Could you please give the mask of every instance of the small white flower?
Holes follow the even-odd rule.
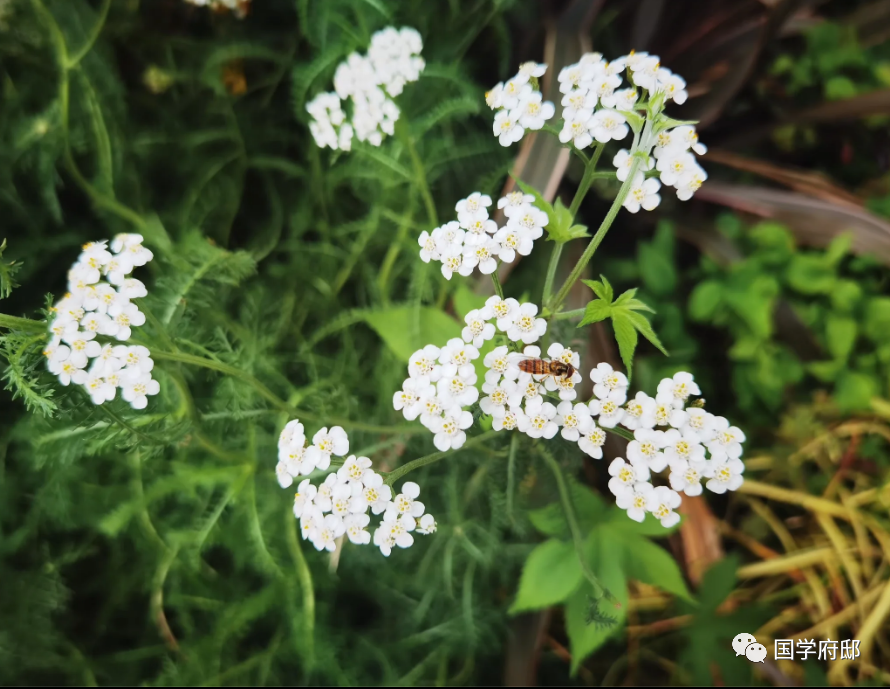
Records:
[[[506,332],[512,324],[520,315],[520,307],[519,302],[513,298],[502,299],[496,295],[489,298],[486,302],[486,308],[490,309],[496,320],[497,327],[501,332]]]
[[[468,377],[476,371],[472,362],[480,356],[477,346],[466,342],[460,338],[451,338],[441,350],[438,359],[441,368],[442,379],[456,375]]]
[[[340,482],[333,486],[331,497],[331,513],[342,519],[351,513],[361,513],[367,511],[367,504],[361,496],[363,487],[360,483],[351,482],[349,483]],[[341,480],[340,475],[337,480]]]
[[[518,74],[524,76],[527,80],[532,77],[539,78],[545,74],[547,69],[547,65],[543,63],[537,63],[530,61],[520,65]]]
[[[570,377],[564,376],[557,376],[551,375],[544,378],[544,385],[546,390],[550,392],[557,392],[560,399],[564,401],[570,401],[576,399],[577,393],[574,387],[582,381],[582,376],[577,370]]]
[[[501,97],[502,105],[506,110],[513,110],[517,109],[521,101],[533,92],[531,85],[528,84],[528,78],[518,75],[504,83],[504,85]]]
[[[320,429],[313,437],[313,444],[306,449],[304,460],[314,468],[321,470],[327,469],[330,465],[332,455],[345,456],[349,450],[349,440],[343,428],[336,426],[328,430],[327,426]]]
[[[558,76],[559,88],[560,92],[565,94],[582,88],[582,83],[589,80],[596,72],[594,64],[583,64],[579,62],[565,67],[561,70]]]
[[[456,405],[460,407],[467,407],[478,401],[479,391],[475,386],[477,378],[474,370],[465,375],[459,373],[441,378],[437,384],[437,392],[442,404],[447,408]]]
[[[113,336],[120,341],[125,341],[130,339],[132,326],[140,326],[144,324],[146,319],[144,314],[140,312],[137,306],[131,302],[125,305],[116,304],[109,310],[109,314],[113,319],[106,324],[103,334]]]
[[[585,404],[579,403],[573,405],[570,401],[563,401],[556,408],[557,415],[556,420],[556,424],[562,427],[561,434],[563,438],[569,441],[575,442],[579,441],[581,435],[586,434],[590,428],[594,423],[590,416],[589,410]]]
[[[497,231],[497,225],[493,220],[485,219],[475,219],[461,225],[467,229],[464,237],[464,250],[470,247],[475,247],[490,242],[491,238]]]
[[[549,218],[545,212],[533,205],[526,205],[514,211],[511,215],[508,221],[508,226],[515,226],[525,229],[533,240],[539,239],[543,234],[543,228],[549,223]]]
[[[606,109],[596,111],[588,124],[592,135],[598,142],[605,143],[611,140],[619,140],[625,138],[629,132],[629,128],[623,115],[614,110]]]
[[[616,176],[619,181],[623,182],[626,180],[634,160],[627,149],[620,149],[613,159],[613,164],[616,168]],[[642,166],[650,171],[655,165],[655,161],[647,157],[647,164]]]
[[[592,421],[586,432],[582,435],[578,441],[579,448],[588,455],[596,459],[600,459],[604,456],[602,448],[606,440],[606,432]]]
[[[629,54],[625,58],[625,62],[626,66],[629,71],[636,71],[640,63],[649,56],[648,52],[631,50]]]
[[[480,272],[485,275],[489,275],[497,269],[497,262],[496,257],[500,251],[500,245],[494,240],[490,238],[479,245],[465,247],[462,262],[462,266],[470,270],[478,266]]]
[[[518,123],[518,117],[512,112],[505,109],[498,112],[495,117],[493,127],[494,135],[498,137],[498,141],[502,146],[507,147],[514,143],[518,142],[523,137],[525,129]]]
[[[629,192],[623,204],[626,209],[632,213],[637,213],[642,208],[648,211],[654,210],[659,204],[662,197],[657,193],[661,186],[660,182],[655,178],[646,179],[642,172],[638,172],[635,177]]]
[[[90,371],[100,376],[106,376],[114,374],[121,370],[124,365],[124,361],[114,355],[115,347],[111,344],[103,346],[98,356],[93,359],[90,367]],[[64,345],[59,346],[64,348]]]
[[[339,480],[345,482],[362,483],[364,475],[370,468],[372,464],[371,460],[367,457],[357,457],[354,455],[350,455],[342,466],[338,469],[337,473]]]
[[[480,192],[474,192],[468,197],[457,202],[455,207],[460,225],[466,228],[469,223],[478,220],[485,220],[489,218],[488,208],[492,202],[491,197]]]
[[[441,419],[435,432],[434,444],[441,452],[462,447],[466,440],[465,430],[471,426],[473,421],[471,413],[463,410],[457,405],[447,410]]]
[[[288,471],[286,463],[282,461],[279,461],[276,466],[276,475],[279,485],[283,488],[289,487],[293,482],[293,478]]]
[[[298,486],[294,501],[293,511],[295,518],[300,519],[307,508],[314,505],[314,500],[318,492],[317,487],[312,484],[309,479],[304,479]]]
[[[509,431],[523,428],[527,426],[528,420],[526,415],[522,409],[512,407],[507,409],[503,417],[493,417],[492,426],[495,431],[505,430]]]
[[[147,405],[147,395],[156,395],[160,389],[159,383],[151,378],[149,374],[143,374],[138,376],[124,380],[122,392],[123,399],[130,403],[134,409],[144,409]]]
[[[300,520],[300,527],[303,540],[307,540],[314,541],[324,520],[324,515],[321,509],[316,505],[307,505],[303,511]]]
[[[519,407],[524,401],[526,405],[526,413],[532,414],[532,405],[543,402],[544,387],[532,379],[530,375],[522,373],[526,378],[520,378],[515,389],[515,393],[508,400],[508,405],[512,407]]]
[[[416,532],[425,535],[434,534],[437,530],[437,525],[434,517],[430,514],[425,514],[419,519]]]
[[[421,400],[422,410],[420,418],[421,424],[430,430],[435,433],[437,429],[445,407],[435,391],[435,387],[433,387],[433,392],[428,392],[422,395]]]
[[[592,93],[596,94],[603,108],[614,108],[617,102],[614,93],[615,89],[621,85],[622,79],[614,74],[609,74],[605,72],[601,72],[590,83]]]
[[[383,478],[380,474],[369,470],[365,475],[362,482],[364,486],[362,495],[365,501],[369,506],[374,515],[380,514],[386,511],[391,503],[392,492],[390,487],[384,483]]]
[[[566,93],[561,100],[563,107],[562,117],[567,122],[575,122],[586,123],[592,115],[597,103],[597,95],[585,89],[578,89]]]
[[[519,115],[518,121],[520,126],[526,129],[533,130],[540,130],[548,120],[554,116],[555,110],[553,103],[547,101],[542,103],[542,93],[535,91],[521,98],[517,108]]]
[[[693,155],[689,151],[672,148],[661,154],[657,161],[656,168],[660,173],[660,179],[666,186],[677,186],[681,178],[691,172],[700,169]]]
[[[656,402],[654,414],[655,420],[655,425],[662,426],[669,426],[679,429],[686,423],[687,416],[686,412],[674,406],[674,400],[672,396],[662,396],[660,395],[656,397]]]
[[[610,491],[616,496],[620,495],[629,489],[632,489],[635,484],[642,482],[648,482],[650,478],[650,472],[648,466],[643,463],[626,462],[623,458],[617,457],[610,463],[608,471],[611,477],[608,486]]]
[[[664,486],[660,486],[648,493],[646,509],[650,512],[660,521],[663,527],[670,528],[677,524],[680,520],[680,516],[673,510],[680,506],[681,500],[680,495],[673,490]]]
[[[314,504],[322,513],[331,511],[332,507],[332,499],[333,491],[339,483],[339,479],[335,473],[331,473],[326,477],[324,481],[319,487],[315,495]]]
[[[393,399],[393,406],[396,411],[401,410],[406,420],[413,421],[423,412],[422,397],[427,394],[435,394],[435,387],[424,378],[408,378],[403,383],[402,390],[394,394]]]
[[[684,201],[689,200],[692,196],[701,186],[707,178],[707,173],[701,168],[697,166],[695,168],[681,176],[675,185],[677,190],[677,198]]]
[[[731,458],[739,458],[742,454],[742,444],[746,439],[743,432],[738,428],[729,424],[728,420],[723,417],[717,416],[713,418],[713,439],[709,441],[707,446],[712,455],[725,455]]]
[[[583,149],[591,145],[593,141],[593,137],[590,131],[589,125],[593,118],[589,120],[566,120],[558,137],[560,142],[564,144],[571,141],[575,148],[579,149]]]
[[[665,396],[673,398],[675,406],[682,408],[684,404],[690,395],[697,396],[701,394],[700,388],[694,381],[692,374],[687,372],[678,372],[671,378],[662,379],[658,384],[657,393],[658,397]]]
[[[64,338],[70,348],[69,361],[74,364],[77,368],[84,368],[87,364],[88,359],[97,357],[101,351],[101,345],[94,340],[95,333],[87,331],[78,331],[74,332],[66,331]]]
[[[644,521],[650,496],[653,492],[654,488],[651,483],[645,482],[637,482],[631,487],[627,487],[622,490],[620,494],[616,496],[616,503],[619,508],[626,510],[629,517],[635,521],[640,522]]]
[[[278,444],[279,448],[286,448],[292,446],[303,447],[305,444],[305,432],[303,424],[299,420],[295,419],[288,422],[279,434],[279,439]]]
[[[685,410],[687,416],[686,421],[679,429],[684,435],[700,443],[707,443],[711,441],[715,435],[714,424],[714,416],[703,409],[695,407],[690,407]]]
[[[435,236],[424,230],[418,238],[418,243],[421,247],[420,254],[421,260],[428,264],[430,260],[438,260],[442,257]]]
[[[612,428],[621,423],[624,416],[624,410],[614,401],[610,399],[603,400],[597,399],[593,399],[587,404],[592,416],[597,417],[597,421],[598,425],[604,428]]]
[[[374,535],[373,540],[385,556],[389,556],[393,547],[407,548],[414,544],[414,539],[410,532],[415,526],[415,520],[407,515],[398,516],[394,513],[387,513]]]
[[[490,415],[495,418],[502,417],[506,414],[506,406],[509,400],[515,397],[517,390],[517,385],[514,381],[508,380],[504,380],[497,383],[484,383],[482,389],[487,395],[480,400],[479,404],[483,412]]]
[[[657,73],[660,67],[660,59],[656,56],[647,56],[636,61],[636,65],[633,71],[633,80],[634,84],[651,92],[657,88]]]
[[[547,351],[548,356],[553,360],[558,360],[565,364],[573,366],[577,370],[580,366],[580,355],[572,350],[559,343],[552,343]]]
[[[503,89],[503,83],[499,81],[492,89],[485,93],[486,104],[493,110],[503,107],[502,99]]]
[[[707,468],[707,462],[704,460],[693,461],[682,460],[669,463],[671,471],[669,479],[672,488],[678,492],[682,492],[690,496],[696,496],[701,494],[703,490],[701,482]]]
[[[627,377],[622,373],[614,370],[612,366],[605,362],[600,362],[595,369],[590,370],[590,377],[594,384],[594,395],[601,400],[610,400],[619,405],[623,404],[626,400],[628,383]]]
[[[511,263],[515,260],[516,253],[525,256],[529,255],[532,251],[534,242],[531,231],[528,230],[521,226],[508,224],[508,225],[500,229],[495,233],[494,238],[496,245],[500,247],[497,256],[502,262]]]
[[[472,272],[474,265],[464,264],[464,255],[462,249],[457,247],[453,247],[444,254],[443,254],[441,270],[442,274],[446,279],[450,280],[454,273],[456,272],[465,277],[469,276]]]
[[[325,550],[332,552],[336,549],[336,539],[345,533],[345,526],[341,517],[329,513],[318,526],[317,532],[311,541],[318,551]]]
[[[524,432],[532,438],[538,438],[542,437],[546,439],[554,438],[558,430],[558,426],[556,420],[557,408],[548,402],[542,403],[526,407],[528,414],[528,422],[527,427]]]
[[[418,484],[411,482],[406,482],[402,487],[402,492],[393,499],[391,509],[395,511],[399,516],[408,515],[416,519],[423,515],[425,508],[424,504],[417,500],[420,490]]]
[[[436,241],[439,255],[439,260],[454,249],[462,250],[466,230],[462,229],[457,221],[451,221],[439,227],[434,229],[431,235]]]
[[[516,380],[520,374],[520,370],[510,358],[507,346],[500,346],[487,353],[483,361],[484,366],[488,369],[485,374],[485,383],[496,384],[503,378],[510,380]]]
[[[685,103],[688,97],[685,80],[665,68],[660,68],[657,73],[657,89],[664,92],[667,99],[672,100],[679,105]]]
[[[503,197],[499,199],[497,206],[499,209],[503,209],[505,217],[511,217],[514,211],[527,204],[533,204],[535,200],[534,196],[530,194],[526,194],[521,191],[517,190],[507,194]]]
[[[611,101],[614,103],[609,107],[613,107],[618,110],[632,111],[638,99],[638,92],[634,88],[629,88],[613,92]]]
[[[639,428],[653,428],[655,425],[655,419],[656,401],[645,393],[640,390],[625,406],[625,413],[621,423],[628,429],[633,431]]]
[[[150,373],[153,369],[154,363],[150,356],[150,352],[146,347],[139,345],[115,345],[113,351],[114,356],[124,362],[126,374],[130,376]]]
[[[664,437],[664,432],[641,428],[634,432],[634,440],[629,443],[626,451],[628,459],[632,462],[646,464],[653,473],[661,472],[667,465],[667,459],[662,451],[665,442]]]
[[[541,318],[536,318],[538,311],[538,307],[532,303],[523,303],[519,308],[519,312],[516,318],[510,325],[506,331],[509,339],[513,341],[521,341],[526,344],[530,344],[536,341],[545,334],[547,326],[545,320]]]
[[[371,535],[366,529],[370,521],[370,517],[366,514],[350,514],[343,519],[345,532],[351,542],[357,545],[362,545],[369,544],[371,540]]]
[[[663,439],[664,447],[663,451],[670,465],[678,461],[705,461],[705,447],[695,440],[675,429],[670,429],[664,433]]]
[[[90,373],[82,384],[90,396],[92,402],[96,405],[100,405],[107,401],[114,399],[116,392],[116,387],[108,382],[105,378],[94,373]]]
[[[415,352],[409,359],[408,371],[411,378],[424,378],[430,382],[437,382],[441,374],[441,368],[436,364],[441,352],[441,349],[431,344]]]

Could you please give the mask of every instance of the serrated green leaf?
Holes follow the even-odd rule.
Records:
[[[644,311],[652,313],[655,313],[655,310],[640,300],[636,299],[629,299],[625,303],[621,305],[626,309],[630,311]]]
[[[552,539],[537,546],[530,554],[526,560],[523,567],[516,599],[508,612],[512,614],[527,610],[546,608],[566,600],[578,587],[582,580],[583,575],[576,551],[572,542]]]
[[[644,336],[647,340],[666,356],[669,356],[669,354],[662,344],[652,328],[650,323],[643,315],[633,311],[625,311],[626,315],[638,332]]]
[[[662,115],[658,120],[654,127],[655,133],[668,129],[686,125],[695,125],[699,122],[695,120],[678,120],[668,117]]]
[[[560,199],[557,199],[550,215],[548,224],[546,228],[548,235],[548,239],[557,243],[562,244],[575,238],[572,234],[571,229],[573,226],[573,218],[568,208],[566,208]],[[586,231],[586,227],[578,225],[581,227]]]
[[[582,280],[583,283],[592,289],[597,296],[608,303],[612,303],[614,294],[613,289],[607,278],[601,274],[600,281]]]
[[[602,321],[611,316],[612,306],[601,299],[588,303],[585,309],[585,314],[578,326],[579,327]]]
[[[628,315],[627,311],[612,313],[612,323],[619,349],[620,355],[625,366],[629,380],[632,374],[633,357],[638,341],[637,331]]]
[[[639,288],[632,288],[627,290],[623,293],[615,300],[614,304],[617,306],[626,305],[627,302],[634,299]]]

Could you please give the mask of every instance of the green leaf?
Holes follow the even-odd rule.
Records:
[[[645,119],[637,113],[633,111],[621,110],[616,111],[623,116],[632,130],[636,133],[640,132],[645,122]]]
[[[627,378],[631,379],[633,361],[633,357],[638,341],[637,331],[633,323],[626,312],[613,313],[612,318],[612,323],[619,349],[620,355],[627,371]]]
[[[872,297],[868,302],[865,309],[864,332],[874,343],[881,344],[890,338],[890,297]]]
[[[597,296],[608,303],[613,302],[613,288],[605,276],[600,275],[601,281],[582,280],[583,283],[592,289]]]
[[[568,482],[573,505],[581,529],[585,531],[591,531],[603,522],[606,508],[601,498],[588,487],[569,477]],[[529,511],[529,518],[535,528],[544,535],[565,538],[569,538],[570,534],[563,506],[560,502],[554,502],[545,507]]]
[[[655,133],[668,129],[686,125],[695,125],[699,122],[695,120],[677,120],[663,115],[658,118],[654,128]]]
[[[583,225],[576,225],[572,223],[574,219],[568,208],[564,206],[561,200],[558,198],[549,216],[549,221],[547,227],[548,239],[561,244],[576,238],[587,236],[587,227]]]
[[[15,261],[7,262],[2,260],[3,253],[6,249],[7,243],[5,238],[0,245],[0,299],[9,297],[13,289],[19,285],[14,278],[15,274],[20,269],[21,265]]]
[[[823,361],[809,362],[806,366],[806,370],[819,380],[823,382],[832,382],[836,380],[841,371],[845,369],[846,365],[844,361],[840,360],[833,360],[829,361]]]
[[[662,344],[652,328],[648,320],[641,314],[631,311],[627,311],[626,315],[638,332],[644,336],[647,340],[666,356],[669,356],[669,354]]]
[[[714,316],[721,304],[723,296],[723,285],[719,282],[712,280],[707,280],[698,284],[691,293],[689,300],[689,312],[692,319],[699,322],[709,321]]]
[[[459,337],[463,326],[442,311],[429,307],[416,308],[412,307],[395,307],[389,309],[364,313],[365,322],[377,332],[387,345],[400,360],[407,362],[413,353],[431,343],[442,347],[450,338]]]
[[[782,224],[772,221],[764,221],[754,226],[748,233],[757,246],[756,256],[766,265],[775,266],[783,265],[792,257],[795,247],[795,240],[790,231]]]
[[[561,602],[568,598],[581,582],[583,575],[573,543],[555,539],[551,539],[536,547],[529,555],[523,567],[516,599],[508,612],[512,614],[527,610],[546,608]]]
[[[850,317],[837,315],[832,313],[826,318],[826,338],[829,351],[834,358],[842,361],[846,361],[852,350],[856,340],[858,329],[857,321]]]
[[[602,300],[597,300],[588,303],[585,309],[585,314],[578,326],[579,327],[598,322],[603,321],[611,315],[611,305]]]
[[[589,555],[588,564],[603,586],[608,589],[619,602],[621,607],[615,608],[603,598],[597,603],[601,614],[607,615],[615,619],[615,624],[611,626],[603,626],[588,623],[590,603],[590,587],[586,582],[578,587],[566,603],[565,613],[567,633],[570,641],[572,660],[571,672],[575,673],[585,658],[602,645],[611,637],[622,631],[626,620],[628,596],[626,579],[622,567],[624,543],[622,538],[603,529],[598,529],[588,537],[587,544]]]
[[[639,537],[633,539],[633,543],[626,543],[626,551],[624,564],[627,577],[657,587],[684,599],[691,600],[691,596],[677,562],[668,552],[646,538]]]
[[[846,232],[835,237],[826,249],[825,254],[825,258],[831,266],[835,266],[849,253],[852,246],[853,238],[852,233]]]
[[[834,398],[839,410],[844,413],[869,410],[871,406],[871,398],[878,393],[876,380],[871,376],[854,371],[846,370],[839,375],[835,390]]]
[[[812,295],[817,294],[827,294],[831,292],[836,282],[836,277],[831,266],[824,257],[810,254],[795,254],[792,259],[785,273],[785,277],[790,287],[802,294]]]
[[[857,282],[850,280],[838,280],[830,295],[832,307],[838,311],[851,312],[862,298],[862,289]]]

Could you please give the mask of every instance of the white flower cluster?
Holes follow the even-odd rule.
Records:
[[[235,16],[240,19],[245,17],[249,10],[250,0],[185,0],[185,2],[201,7],[208,7],[213,10],[218,12],[227,10],[232,11]]]
[[[334,92],[322,93],[305,106],[313,119],[309,127],[318,147],[349,151],[354,137],[377,147],[381,145],[384,135],[392,135],[401,111],[392,99],[400,94],[407,83],[417,81],[426,64],[420,55],[423,45],[421,36],[415,29],[387,27],[373,34],[367,56],[353,52],[338,67],[334,76]],[[351,101],[352,118],[348,120],[343,108],[343,101]]]
[[[548,65],[532,62],[528,62],[521,65],[517,74],[505,82],[499,83],[485,95],[486,102],[492,110],[497,110],[493,125],[493,132],[501,145],[506,147],[521,140],[527,130],[541,130],[546,122],[554,116],[555,110],[553,103],[542,100],[542,93],[534,87],[530,80],[539,78],[545,74]]]
[[[659,382],[655,399],[640,391],[628,402],[626,377],[603,362],[591,372],[595,397],[590,403],[591,412],[598,412],[600,426],[613,427],[619,424],[632,431],[634,436],[627,449],[627,459],[615,458],[609,466],[611,492],[616,496],[618,506],[626,510],[632,519],[641,522],[649,511],[667,528],[680,521],[674,510],[681,502],[680,492],[693,496],[702,494],[702,481],[707,479],[705,486],[714,493],[738,490],[743,482],[744,465],[741,459],[744,434],[723,417],[712,415],[699,406],[687,406],[688,397],[701,395],[691,373],[681,372]],[[668,478],[671,488],[654,486],[650,481],[651,474],[660,472],[670,469]]]
[[[440,451],[461,448],[466,440],[466,430],[472,423],[472,415],[466,409],[478,400],[477,376],[473,362],[480,357],[479,349],[484,342],[493,338],[497,328],[515,342],[533,343],[546,332],[546,320],[537,317],[538,307],[531,303],[520,304],[516,299],[491,296],[481,309],[472,310],[466,316],[461,338],[452,338],[443,348],[430,344],[410,356],[408,368],[409,377],[403,382],[402,390],[394,394],[393,405],[409,422],[417,419],[434,434],[434,443]],[[501,346],[489,353],[483,361],[488,368],[495,366],[507,370],[506,358],[507,346]],[[487,375],[482,390],[489,393],[489,381]]]
[[[384,483],[383,477],[372,469],[370,458],[349,455],[336,472],[330,473],[320,485],[316,486],[307,478],[299,484],[293,507],[294,516],[299,519],[303,538],[311,541],[317,550],[335,551],[337,538],[345,534],[353,544],[367,545],[373,540],[368,528],[370,521],[369,512],[383,517],[374,532],[373,543],[388,557],[394,547],[407,548],[415,542],[411,532],[427,535],[436,532],[436,523],[431,514],[424,514],[425,506],[417,500],[420,490],[416,483],[410,482],[403,484],[401,493],[393,497],[390,487]],[[330,468],[332,456],[345,457],[349,451],[349,440],[342,427],[323,428],[314,435],[312,445],[307,447],[303,425],[296,419],[286,424],[279,437],[278,450],[279,456],[276,472],[280,486],[286,488],[293,484],[294,477]]]
[[[146,296],[147,290],[142,282],[128,276],[135,267],[142,266],[154,258],[152,252],[143,246],[143,236],[136,234],[119,234],[108,244],[107,240],[89,243],[83,246],[81,255],[68,273],[68,293],[51,309],[55,315],[50,325],[51,338],[44,352],[49,370],[66,386],[73,382],[84,387],[95,405],[115,399],[117,388],[122,389],[122,397],[136,409],[147,407],[147,396],[159,393],[159,383],[150,376],[154,365],[147,347],[101,344],[96,339],[100,334],[124,342],[130,339],[132,328],[144,324],[145,316],[131,300]]]
[[[498,208],[503,209],[507,221],[503,228],[499,228],[494,220],[490,220],[488,209],[493,202],[490,196],[476,192],[456,203],[457,221],[451,221],[429,232],[423,231],[418,239],[421,259],[427,263],[431,260],[440,261],[442,274],[449,280],[455,272],[463,276],[468,276],[477,268],[483,274],[491,274],[497,269],[498,261],[513,262],[518,254],[525,256],[531,253],[534,241],[540,238],[549,219],[546,213],[533,205],[534,197],[516,190],[498,200]]]

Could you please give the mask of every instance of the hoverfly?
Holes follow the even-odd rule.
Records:
[[[518,367],[523,371],[535,375],[546,376],[551,375],[555,378],[571,379],[576,370],[572,365],[559,360],[548,360],[537,358],[529,358],[527,359],[521,359],[518,363]]]

